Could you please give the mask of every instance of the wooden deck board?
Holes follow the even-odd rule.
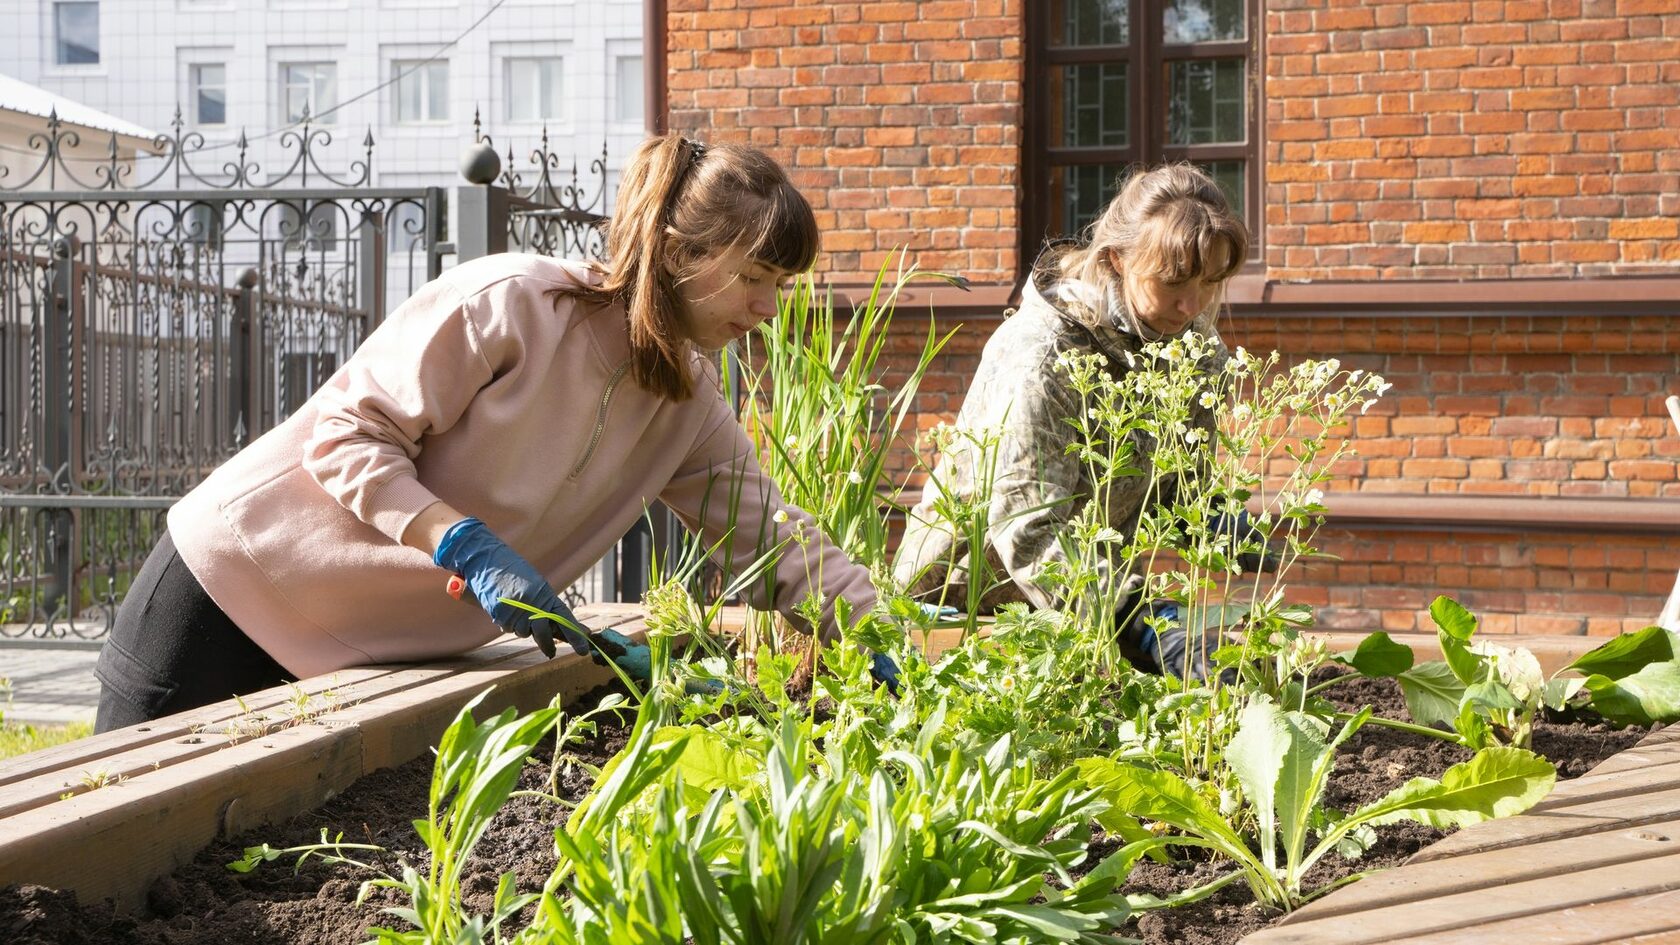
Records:
[[[1642,897],[1550,911],[1524,917],[1448,932],[1439,932],[1390,940],[1384,945],[1486,945],[1493,942],[1519,942],[1525,945],[1605,945],[1636,942],[1652,945],[1659,941],[1680,941],[1680,892],[1671,891]]]
[[[1661,894],[1680,889],[1680,852],[1664,856],[1571,872],[1563,871],[1539,878],[1436,896],[1429,899],[1315,918],[1305,909],[1280,925],[1244,938],[1244,945],[1375,945],[1403,937],[1425,937],[1433,941],[1437,935],[1460,930],[1485,930],[1493,924],[1571,908]],[[1484,935],[1477,940],[1492,945],[1497,941]]]

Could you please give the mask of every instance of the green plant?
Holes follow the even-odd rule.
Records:
[[[1497,744],[1527,747],[1540,711],[1590,710],[1614,723],[1644,725],[1680,721],[1680,635],[1656,626],[1618,636],[1581,656],[1547,679],[1537,659],[1525,648],[1475,639],[1478,618],[1450,597],[1438,596],[1429,608],[1444,659],[1412,665],[1409,653],[1401,660],[1397,651],[1404,649],[1383,634],[1374,634],[1360,646],[1371,657],[1344,661],[1365,676],[1395,678],[1404,694],[1414,730],[1456,740],[1472,749]]]
[[[1322,806],[1322,796],[1335,762],[1335,750],[1369,718],[1369,709],[1356,714],[1332,738],[1324,721],[1302,712],[1284,710],[1262,695],[1244,708],[1238,733],[1223,752],[1252,818],[1251,839],[1205,793],[1168,770],[1104,759],[1088,759],[1078,764],[1085,781],[1098,788],[1116,811],[1165,824],[1183,833],[1170,839],[1172,844],[1206,848],[1235,864],[1237,870],[1202,888],[1203,895],[1240,876],[1261,904],[1288,911],[1363,874],[1354,875],[1318,889],[1303,888],[1309,869],[1332,849],[1355,857],[1370,844],[1371,828],[1408,819],[1434,827],[1458,826],[1519,813],[1545,797],[1555,780],[1555,768],[1528,751],[1505,747],[1488,748],[1446,771],[1440,780],[1416,777],[1381,798],[1345,815]]]

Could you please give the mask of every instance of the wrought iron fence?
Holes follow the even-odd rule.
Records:
[[[393,304],[441,271],[444,262],[504,249],[581,254],[600,249],[597,223],[604,218],[605,153],[590,166],[603,186],[586,196],[574,166],[570,184],[555,186],[559,160],[543,145],[531,158],[536,180],[528,190],[510,167],[499,186],[391,188],[374,186],[372,133],[345,172],[329,172],[321,161],[332,136],[307,122],[280,138],[289,164],[268,175],[253,161],[244,135],[212,174],[199,171],[211,148],[176,117],[171,134],[158,137],[144,161],[121,156],[113,134],[109,161],[79,173],[64,153],[80,140],[54,116],[30,144],[42,161],[31,173],[0,181],[0,640],[100,640],[129,582],[161,531],[165,509],[227,457],[289,415],[350,355]],[[623,586],[614,560],[571,596],[616,597]],[[446,243],[445,213],[453,192],[464,239]]]

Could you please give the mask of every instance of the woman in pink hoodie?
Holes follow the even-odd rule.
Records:
[[[835,600],[846,599],[854,616],[873,609],[877,597],[867,572],[826,541],[807,513],[787,505],[762,471],[707,356],[776,314],[778,289],[814,262],[820,240],[811,208],[772,159],[748,146],[700,144],[672,134],[644,142],[624,172],[602,264],[584,265],[535,255],[507,254],[467,262],[426,285],[389,317],[299,411],[221,466],[170,510],[167,531],[126,595],[96,669],[103,686],[96,727],[102,732],[294,679],[357,665],[431,660],[471,650],[504,631],[531,636],[551,656],[557,633],[580,654],[591,646],[577,631],[498,601],[506,597],[570,618],[556,591],[582,576],[655,500],[665,503],[737,572],[801,528],[816,539],[783,556],[770,579],[758,582],[754,605],[786,614],[813,593],[825,601],[822,637],[836,639]],[[472,593],[452,601],[442,590],[450,573],[461,575]],[[876,654],[876,677],[895,682],[892,662]]]

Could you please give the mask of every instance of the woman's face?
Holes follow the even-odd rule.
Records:
[[[703,350],[717,350],[740,338],[777,313],[777,294],[791,279],[793,273],[749,256],[745,248],[732,248],[702,259],[689,277],[677,283],[677,291],[683,305],[683,329],[690,341]]]
[[[1115,254],[1109,260],[1122,275],[1124,300],[1128,308],[1146,328],[1162,336],[1174,336],[1186,330],[1195,317],[1209,308],[1218,296],[1223,281],[1207,278],[1207,272],[1224,272],[1224,258],[1204,260],[1204,275],[1176,285],[1170,284],[1153,273],[1140,272],[1126,265],[1122,258]]]

